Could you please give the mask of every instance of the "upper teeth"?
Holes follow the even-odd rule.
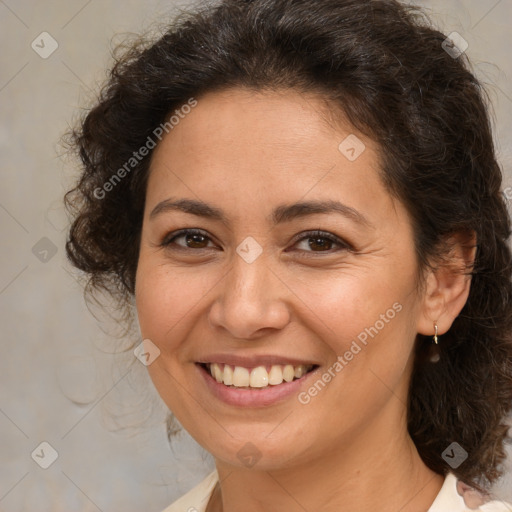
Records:
[[[280,384],[284,381],[288,382],[301,377],[313,368],[313,365],[271,365],[269,372],[265,366],[260,366],[250,369],[238,366],[220,365],[216,363],[208,364],[210,373],[218,382],[237,387],[243,387],[262,388],[271,385],[276,385]]]

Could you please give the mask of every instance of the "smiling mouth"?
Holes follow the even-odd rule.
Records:
[[[261,366],[250,368],[214,363],[200,363],[200,365],[219,383],[231,388],[254,389],[262,389],[299,379],[308,373],[316,369],[319,365],[279,365]]]

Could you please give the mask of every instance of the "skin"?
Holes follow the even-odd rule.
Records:
[[[325,106],[319,97],[293,92],[258,92],[235,88],[201,96],[196,107],[159,143],[152,156],[136,281],[136,302],[142,335],[160,348],[160,356],[147,368],[157,391],[187,431],[214,456],[220,479],[207,511],[341,511],[419,512],[428,510],[442,486],[443,477],[429,470],[421,459],[406,429],[406,402],[413,361],[411,353],[417,333],[433,335],[436,320],[440,342],[468,298],[470,279],[445,266],[425,274],[425,286],[420,288],[410,220],[406,209],[387,192],[379,176],[379,160],[376,145],[345,122],[335,126],[326,121]],[[295,395],[268,407],[246,408],[229,405],[212,396],[194,363],[213,351],[240,355],[287,354],[319,364],[320,376],[346,351],[361,332],[373,325],[397,302],[403,307],[369,342],[306,406]],[[339,213],[312,214],[273,226],[268,218],[275,207],[304,200],[336,200],[356,210],[368,220],[367,226]],[[149,217],[156,205],[170,198],[200,200],[224,211],[227,223],[171,209]],[[296,235],[315,228],[333,234],[353,247],[309,245],[308,239],[295,240]],[[341,141],[354,132],[367,147],[353,163],[337,149]],[[264,250],[256,260],[248,264],[235,250],[248,235],[254,238]],[[209,238],[179,238],[165,248],[161,243],[183,227],[203,229]],[[454,234],[452,262],[472,261],[474,251],[465,250],[462,237]],[[251,468],[236,456],[248,440],[256,447],[259,459]]]

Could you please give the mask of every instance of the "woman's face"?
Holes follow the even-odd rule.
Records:
[[[407,436],[405,411],[412,364],[411,354],[423,305],[417,289],[417,269],[411,225],[404,207],[392,199],[378,177],[379,162],[375,145],[348,125],[334,129],[320,113],[325,108],[318,98],[291,92],[256,93],[238,88],[203,96],[160,142],[152,156],[136,281],[136,301],[142,336],[157,346],[161,354],[147,367],[159,394],[189,433],[220,461],[239,466],[257,464],[264,469],[293,466],[338,450],[374,449],[394,436]],[[211,363],[218,363],[217,379],[207,373]],[[200,230],[186,235],[185,229]],[[299,378],[301,371],[313,369]]]

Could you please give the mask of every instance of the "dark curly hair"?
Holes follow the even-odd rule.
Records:
[[[379,144],[383,181],[390,193],[406,206],[414,228],[416,252],[420,269],[431,267],[447,249],[442,243],[451,233],[476,232],[477,251],[468,301],[450,329],[441,339],[439,363],[431,363],[426,353],[432,339],[418,334],[415,347],[415,367],[409,390],[408,430],[426,466],[443,476],[449,469],[460,479],[482,491],[502,475],[508,426],[505,420],[512,406],[512,310],[511,253],[507,243],[510,233],[510,219],[501,189],[502,175],[495,154],[489,117],[490,102],[485,91],[473,74],[465,54],[457,56],[445,44],[446,36],[436,29],[420,9],[389,0],[225,0],[213,5],[198,7],[180,17],[157,38],[140,40],[118,55],[97,101],[71,133],[70,142],[81,158],[82,170],[76,187],[66,194],[66,203],[74,218],[67,243],[67,255],[74,265],[88,274],[88,291],[107,291],[123,305],[133,298],[146,186],[151,153],[133,162],[134,151],[145,146],[173,111],[209,92],[238,86],[258,91],[288,89],[316,93],[329,103],[333,117],[342,116]],[[443,450],[455,440],[469,453],[467,459],[456,469],[449,468],[442,457]]]

